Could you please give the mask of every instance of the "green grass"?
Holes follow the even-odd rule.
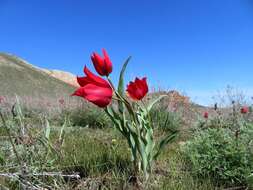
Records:
[[[30,156],[37,159],[30,162],[30,168],[35,168],[39,172],[41,169],[53,172],[54,171],[61,171],[66,174],[79,173],[82,178],[77,181],[67,181],[60,178],[53,178],[48,181],[40,180],[44,183],[51,183],[55,180],[57,180],[58,185],[67,189],[77,188],[86,189],[91,186],[95,189],[135,189],[132,183],[128,181],[132,174],[132,165],[130,157],[130,152],[125,141],[116,130],[112,128],[96,129],[73,127],[68,127],[65,129],[64,140],[62,146],[58,146],[61,155],[58,157],[53,150],[45,161],[43,153],[37,154],[33,152]],[[154,166],[153,174],[145,189],[187,189],[190,187],[194,189],[215,189],[208,180],[203,182],[193,178],[187,168],[186,164],[179,151],[179,148],[176,142],[164,152]],[[53,147],[57,150],[57,141],[59,137],[59,133],[61,128],[56,126],[51,128],[50,141]],[[37,132],[41,130],[39,127],[34,134],[43,136],[43,130],[39,133]],[[5,185],[16,187],[18,186],[6,182],[0,182]],[[47,162],[45,167],[38,167],[41,162],[43,162]],[[139,187],[143,187],[141,182]],[[0,135],[6,135],[4,132]],[[142,181],[142,177],[139,179]]]
[[[60,161],[58,167],[69,173],[80,172],[81,176],[84,177],[83,181],[89,179],[91,184],[95,181],[100,184],[102,189],[122,189],[123,187],[132,188],[132,185],[127,182],[132,173],[132,167],[130,157],[130,152],[125,142],[115,130],[111,129],[91,129],[75,128],[67,132],[62,150],[63,152],[63,160]],[[190,188],[195,189],[211,190],[215,188],[209,180],[199,180],[191,176],[191,172],[187,169],[187,165],[180,152],[177,143],[175,143],[163,153],[155,164],[154,168],[154,172],[146,188],[149,189],[171,189],[186,190]],[[112,139],[116,139],[116,144],[112,143]]]
[[[50,186],[51,189],[89,189],[93,190],[98,189],[106,190],[111,189],[130,189],[165,190],[183,190],[194,189],[204,190],[223,189],[222,184],[215,181],[209,177],[203,178],[194,175],[189,164],[181,150],[182,142],[189,140],[192,134],[193,133],[184,129],[184,133],[189,133],[190,135],[179,136],[177,140],[167,146],[165,150],[154,164],[153,172],[148,182],[144,186],[144,178],[140,172],[137,182],[133,175],[133,168],[131,160],[130,151],[125,140],[111,125],[106,118],[98,119],[101,112],[88,112],[94,108],[92,107],[87,108],[81,107],[67,108],[56,112],[51,117],[48,111],[40,112],[27,108],[23,110],[22,122],[19,121],[18,117],[14,118],[9,112],[5,113],[6,122],[10,130],[12,138],[18,153],[22,160],[28,173],[59,172],[66,175],[79,174],[81,178],[77,180],[59,176],[43,177],[34,176],[26,178],[31,183],[42,187],[46,187]],[[9,173],[20,172],[20,166],[8,138],[8,134],[0,121],[0,173]],[[163,113],[167,110],[160,110],[157,107],[158,111],[154,113],[153,121],[156,125],[155,130],[155,137],[159,138],[167,132],[169,128],[180,129],[181,121],[176,113]],[[19,180],[11,180],[5,177],[0,177],[0,188],[7,187],[11,189],[21,189]],[[23,122],[26,130],[25,138],[21,138],[20,130]],[[101,126],[93,126],[100,124],[94,123],[97,118],[100,122]]]

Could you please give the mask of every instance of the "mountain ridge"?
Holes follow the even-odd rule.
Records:
[[[62,95],[66,95],[72,93],[75,87],[67,82],[60,79],[52,76],[47,72],[43,69],[39,67],[33,65],[21,58],[15,55],[8,53],[0,53],[0,95],[5,95],[16,94],[22,96],[32,96],[36,94],[39,96],[57,96],[56,94]]]
[[[77,87],[79,86],[76,80],[76,76],[70,72],[65,71],[57,69],[48,69],[36,66],[31,64],[27,61],[23,59],[22,58],[10,53],[1,53],[0,51],[0,56],[7,56],[12,59],[15,59],[17,62],[18,63],[28,67],[32,69],[35,69],[39,71],[43,71],[53,77],[69,84],[75,87]]]

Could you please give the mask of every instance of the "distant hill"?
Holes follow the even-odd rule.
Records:
[[[64,71],[56,70],[52,70],[42,69],[51,76],[61,80],[64,82],[65,82],[73,86],[77,87],[80,85],[77,83],[76,76],[71,73]]]
[[[0,53],[0,96],[13,96],[16,94],[19,96],[25,96],[48,97],[55,98],[53,97],[65,96],[70,94],[74,91],[75,87],[67,83],[52,76],[50,71],[39,68],[32,65],[28,63],[22,59],[16,56],[4,53]]]

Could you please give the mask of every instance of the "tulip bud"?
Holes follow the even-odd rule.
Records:
[[[109,75],[112,71],[112,64],[108,55],[105,49],[102,49],[104,57],[102,57],[98,54],[97,53],[93,53],[91,56],[91,59],[95,68],[95,69],[99,75],[104,76],[109,76]]]

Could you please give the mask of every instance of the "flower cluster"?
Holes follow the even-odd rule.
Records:
[[[76,78],[80,86],[73,94],[75,96],[79,96],[104,109],[109,118],[113,121],[115,127],[127,141],[132,158],[135,174],[142,170],[146,179],[147,179],[152,170],[152,163],[160,154],[163,148],[176,137],[177,131],[174,131],[166,135],[160,141],[154,141],[153,124],[150,115],[150,111],[155,103],[156,103],[166,95],[162,95],[147,105],[143,101],[140,105],[138,101],[142,100],[149,91],[146,77],[142,78],[136,77],[134,81],[129,82],[125,92],[124,85],[124,73],[127,65],[130,59],[130,56],[123,65],[119,78],[118,87],[115,88],[109,77],[113,69],[112,67],[112,63],[106,51],[103,48],[103,57],[96,53],[91,54],[91,59],[96,71],[99,75],[92,73],[85,65],[84,70],[85,76]],[[116,100],[114,106],[109,106],[112,101],[114,95]],[[133,101],[131,103],[125,95],[126,93]]]
[[[240,108],[240,113],[242,114],[246,114],[250,112],[250,107],[244,106]],[[207,111],[203,113],[203,117],[206,119],[210,118],[209,117],[209,113]],[[215,104],[215,110],[217,110],[217,104]]]
[[[105,49],[102,49],[103,57],[98,54],[99,53],[94,53],[90,56],[95,69],[99,75],[99,76],[92,73],[85,65],[84,70],[84,74],[87,76],[81,77],[77,77],[77,81],[80,86],[72,95],[77,96],[83,97],[85,99],[102,108],[107,106],[111,103],[114,90],[113,85],[110,83],[109,76],[112,71],[112,63]],[[130,82],[127,86],[127,91],[130,97],[134,100],[140,100],[146,95],[148,91],[148,87],[146,77],[142,79],[136,78],[134,82]],[[100,76],[105,76],[106,76],[108,80],[106,80]]]

